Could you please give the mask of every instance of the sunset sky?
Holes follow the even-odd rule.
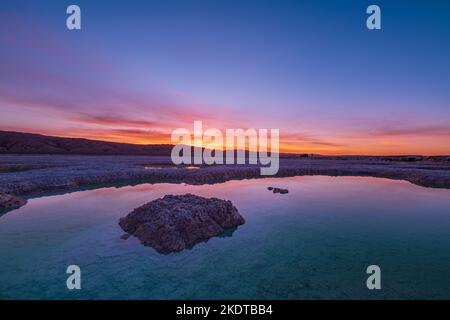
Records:
[[[181,127],[193,130],[193,120],[202,120],[205,128],[280,128],[281,151],[329,154],[450,154],[450,1],[285,1],[242,0],[64,1],[0,1],[0,129],[53,135],[135,143],[170,143],[170,132]],[[366,28],[366,7],[377,3],[382,9],[382,30],[372,32]],[[82,11],[82,31],[66,30],[66,9],[69,4],[78,4]]]

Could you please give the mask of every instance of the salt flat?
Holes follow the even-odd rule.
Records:
[[[228,165],[202,166],[197,171],[187,167],[174,167],[169,157],[159,156],[94,156],[60,155],[0,155],[0,192],[27,198],[31,198],[48,193],[63,193],[81,189],[109,185],[165,182],[195,184],[213,184],[233,180],[261,178],[259,167],[254,165]],[[448,157],[318,157],[314,158],[302,157],[280,158],[280,168],[276,177],[283,177],[309,175],[344,176],[365,176],[405,180],[420,186],[438,188],[450,188],[450,162]]]

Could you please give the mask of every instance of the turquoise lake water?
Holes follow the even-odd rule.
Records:
[[[117,188],[105,188],[33,199],[25,206],[0,217],[0,299],[315,299],[320,298],[351,299],[407,299],[414,298],[437,299],[450,298],[450,190],[422,188],[406,182],[372,178],[315,176],[234,181],[214,185],[192,186],[180,184],[147,184]],[[119,239],[123,232],[118,225],[118,219],[136,207],[167,194],[189,193],[231,200],[245,218],[247,223],[237,229],[231,237],[217,237],[180,253],[161,255],[151,248],[142,246],[134,237],[124,240]],[[66,267],[73,264],[81,267],[81,290],[69,291],[66,286]],[[381,290],[368,290],[366,286],[366,267],[373,264],[381,267]],[[269,186],[289,188],[289,195],[273,194],[265,189]]]

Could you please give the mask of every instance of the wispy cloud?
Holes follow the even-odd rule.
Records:
[[[398,126],[394,127],[390,126],[384,126],[370,131],[369,135],[379,137],[391,137],[402,136],[400,137],[410,136],[412,137],[417,136],[421,137],[426,136],[448,136],[450,139],[450,127],[445,125],[426,125],[416,124],[412,126]]]

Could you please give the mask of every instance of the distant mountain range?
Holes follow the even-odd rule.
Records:
[[[134,155],[157,156],[170,156],[173,145],[169,144],[157,144],[145,145],[102,141],[79,138],[67,138],[28,133],[5,131],[0,131],[0,154],[45,154],[80,155]],[[308,155],[292,154],[280,154],[280,157],[304,157]],[[194,146],[191,151],[194,155]],[[247,150],[245,156],[249,155]]]
[[[81,138],[67,138],[28,133],[5,131],[0,131],[0,154],[50,154],[73,155],[132,155],[155,156],[170,156],[173,145],[169,144],[157,144],[145,145],[102,141],[92,140]],[[395,161],[421,161],[426,160],[450,162],[450,156],[425,156],[415,155],[393,156],[323,156],[315,154],[292,154],[280,153],[280,158],[318,158],[356,160],[364,158],[371,158],[380,160]],[[244,154],[248,157],[248,151]]]
[[[137,144],[120,143],[91,140],[80,138],[66,138],[27,133],[3,131],[0,131],[0,154],[68,154],[91,155],[137,155],[160,156],[170,156],[173,145],[167,144],[141,145]]]

